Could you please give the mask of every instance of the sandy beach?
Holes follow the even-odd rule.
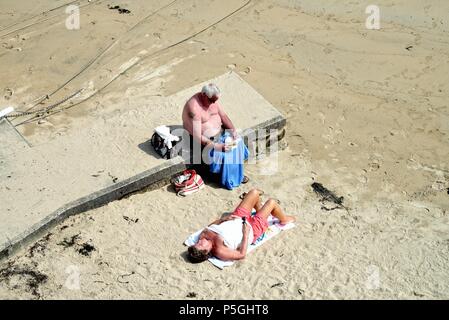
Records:
[[[82,128],[100,131],[109,117],[126,113],[231,70],[237,73],[286,116],[286,149],[245,168],[252,181],[230,192],[211,183],[198,193],[185,198],[176,196],[171,186],[159,186],[65,220],[35,243],[0,263],[0,299],[424,299],[449,299],[449,80],[449,2],[440,0],[419,1],[413,0],[379,1],[381,29],[369,30],[365,26],[367,1],[253,1],[224,20],[219,20],[244,5],[247,1],[168,1],[161,3],[143,1],[79,1],[81,28],[71,32],[64,27],[66,1],[21,1],[3,0],[0,5],[0,107],[12,105],[18,110],[37,110],[57,103],[83,88],[66,108],[55,107],[52,114],[42,120],[29,115],[10,119],[25,138],[45,151],[46,143],[74,135]],[[254,187],[265,190],[264,200],[270,197],[278,199],[286,213],[297,216],[296,227],[280,234],[231,267],[221,271],[209,263],[191,264],[186,259],[184,241],[189,235],[236,206],[241,193]],[[317,181],[344,198],[346,209],[326,210],[310,186]],[[107,6],[118,5],[131,11],[123,14]],[[267,166],[278,165],[277,174],[267,174]],[[78,274],[79,286],[71,286],[74,274]],[[25,271],[10,275],[7,270]]]

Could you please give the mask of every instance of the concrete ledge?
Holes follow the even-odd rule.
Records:
[[[90,143],[80,145],[78,140],[69,135],[50,142],[48,145],[38,145],[31,148],[7,121],[0,122],[1,140],[9,147],[0,149],[1,166],[0,171],[0,187],[7,187],[0,197],[3,208],[0,212],[0,259],[7,257],[36,240],[66,218],[104,205],[136,192],[143,191],[168,184],[171,177],[185,169],[187,165],[183,157],[177,157],[170,160],[159,159],[148,143],[148,122],[154,125],[161,124],[179,123],[179,119],[184,103],[206,83],[214,82],[223,90],[221,100],[236,127],[244,129],[241,133],[252,155],[256,156],[281,149],[278,145],[271,150],[270,145],[275,141],[281,140],[285,133],[286,119],[267,100],[236,74],[231,72],[181,91],[158,102],[157,107],[160,112],[154,112],[156,106],[150,106],[129,111],[109,119],[92,133],[88,128],[80,133],[88,135]],[[125,179],[113,184],[103,176],[92,178],[94,172],[107,172],[110,177],[119,176]],[[109,137],[117,148],[102,148],[105,134]],[[128,122],[133,123],[133,128],[127,128],[127,139],[122,139],[123,124]],[[52,152],[58,152],[63,148],[71,151],[58,158],[51,157]],[[79,190],[72,191],[71,185],[80,181],[82,185]],[[79,179],[75,179],[81,170],[83,174]],[[136,142],[147,141],[142,143],[136,149]],[[41,179],[45,175],[54,179]],[[112,162],[115,166],[109,166],[107,162]]]
[[[42,236],[50,229],[68,217],[74,215],[102,206],[112,201],[120,199],[126,195],[142,189],[163,180],[173,176],[186,168],[183,160],[180,156],[175,158],[168,160],[162,164],[111,186],[76,200],[60,208],[24,232],[9,241],[9,243],[0,247],[0,260],[6,258],[25,246]]]
[[[28,142],[17,130],[10,122],[7,118],[0,118],[0,159],[3,158],[8,154],[21,149],[29,149],[30,147]]]
[[[162,181],[166,181],[170,178],[186,169],[185,160],[181,156],[165,161],[164,163],[132,177],[112,185],[106,188],[83,197],[65,205],[46,217],[38,223],[19,235],[9,241],[9,243],[0,247],[0,260],[8,257],[29,244],[41,237],[52,228],[70,216],[82,213],[102,206],[110,202],[120,199],[129,194],[143,189]],[[286,125],[286,119],[280,115],[244,131],[242,135],[250,150],[256,157],[258,148],[252,144],[257,142],[262,138],[264,143],[269,137],[270,130],[277,129],[280,133]],[[254,132],[258,138],[257,140],[247,140]],[[259,131],[263,134],[258,135]],[[282,139],[283,135],[279,138]]]
[[[262,123],[254,126],[248,129],[247,129],[243,132],[243,136],[247,136],[250,131],[255,131],[263,129],[267,131],[274,129],[280,130],[284,128],[286,124],[286,119],[281,115],[279,115]]]
[[[285,134],[286,119],[281,115],[279,115],[260,124],[247,129],[242,133],[242,137],[250,152],[250,158],[256,159],[260,156],[266,153],[266,152],[275,141],[280,142],[284,138]],[[272,136],[271,130],[275,130],[276,136]],[[278,149],[279,150],[284,148],[281,145]]]
[[[0,260],[8,257],[29,244],[41,237],[52,228],[70,216],[82,213],[102,206],[110,202],[120,199],[129,194],[143,189],[162,181],[166,180],[183,171],[187,167],[183,158],[179,156],[164,162],[164,163],[132,177],[69,203],[47,216],[38,223],[9,241],[9,243],[0,247]],[[253,142],[257,142],[261,137],[265,140],[269,138],[269,133],[271,129],[276,129],[280,131],[286,126],[286,119],[280,115],[246,130],[242,134],[251,151],[257,157],[257,148],[251,145]],[[256,141],[248,141],[249,135],[260,132],[263,132]]]

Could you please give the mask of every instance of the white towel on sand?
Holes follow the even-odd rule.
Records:
[[[295,227],[295,223],[290,223],[285,225],[281,225],[278,219],[273,217],[270,215],[268,219],[268,223],[269,227],[262,236],[257,239],[255,243],[248,246],[247,250],[247,254],[261,245],[275,236],[281,232]],[[212,257],[207,260],[220,269],[224,269],[224,268],[232,265],[235,261],[224,261],[219,259],[215,257]],[[184,243],[187,247],[195,244],[198,240],[199,236],[204,229],[202,229],[189,236]]]
[[[172,142],[176,141],[175,142],[180,140],[180,138],[171,134],[170,132],[170,128],[164,125],[162,125],[155,128],[155,132],[157,132],[162,139],[164,139],[165,144],[169,150],[170,149],[172,148]]]

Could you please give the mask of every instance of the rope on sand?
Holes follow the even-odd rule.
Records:
[[[57,14],[55,15],[54,15],[45,19],[37,21],[27,25],[14,30],[6,33],[7,34],[0,35],[0,39],[19,31],[23,30],[40,23],[47,21],[56,17],[60,16],[62,14]],[[89,6],[95,3],[100,3],[105,0],[94,0],[94,1],[86,3],[86,4],[80,6],[80,8],[82,8],[86,6]],[[57,8],[53,9],[56,10]],[[73,1],[76,2],[78,1]]]
[[[102,87],[95,91],[90,95],[80,101],[75,103],[71,105],[60,109],[48,114],[48,116],[58,113],[76,106],[89,100],[105,89],[121,76],[140,63],[144,60],[148,58],[153,57],[163,52],[181,44],[186,42],[212,28],[242,10],[252,2],[252,0],[248,0],[247,2],[221,19],[197,32],[179,41],[152,53],[135,62],[129,66],[121,72],[116,75],[108,82]],[[30,119],[16,125],[17,126],[31,122],[36,120],[34,119]]]
[[[58,92],[71,82],[86,70],[97,61],[116,44],[122,39],[124,35],[131,31],[141,24],[146,20],[156,14],[160,11],[174,4],[179,0],[175,0],[160,8],[146,16],[139,21],[122,35],[117,39],[110,44],[104,49],[102,50],[92,59],[78,72],[65,82],[49,94],[43,96],[39,101],[35,103],[29,108],[24,111],[21,115],[25,116],[30,114],[29,111],[34,108],[45,100],[50,98],[53,95]],[[66,98],[63,102],[67,101]],[[62,104],[59,101],[58,104]]]
[[[51,12],[61,8],[65,6],[67,6],[76,2],[79,2],[79,0],[75,0],[68,3],[63,4],[59,6],[48,10],[25,19],[21,21],[19,21],[4,27],[0,29],[0,31],[3,31],[17,25],[33,19],[41,15],[45,15]]]
[[[21,112],[21,111],[11,114],[4,116],[7,118],[15,118],[28,115],[36,115],[36,117],[40,117],[44,114],[47,113],[58,106],[71,99],[76,96],[84,90],[84,88],[83,88],[68,96],[56,103],[42,109],[33,111],[25,111]]]

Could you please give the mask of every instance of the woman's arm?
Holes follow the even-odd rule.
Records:
[[[238,217],[234,216],[232,214],[227,216],[226,217],[217,219],[208,225],[209,226],[215,224],[221,224],[223,222],[237,218]]]

